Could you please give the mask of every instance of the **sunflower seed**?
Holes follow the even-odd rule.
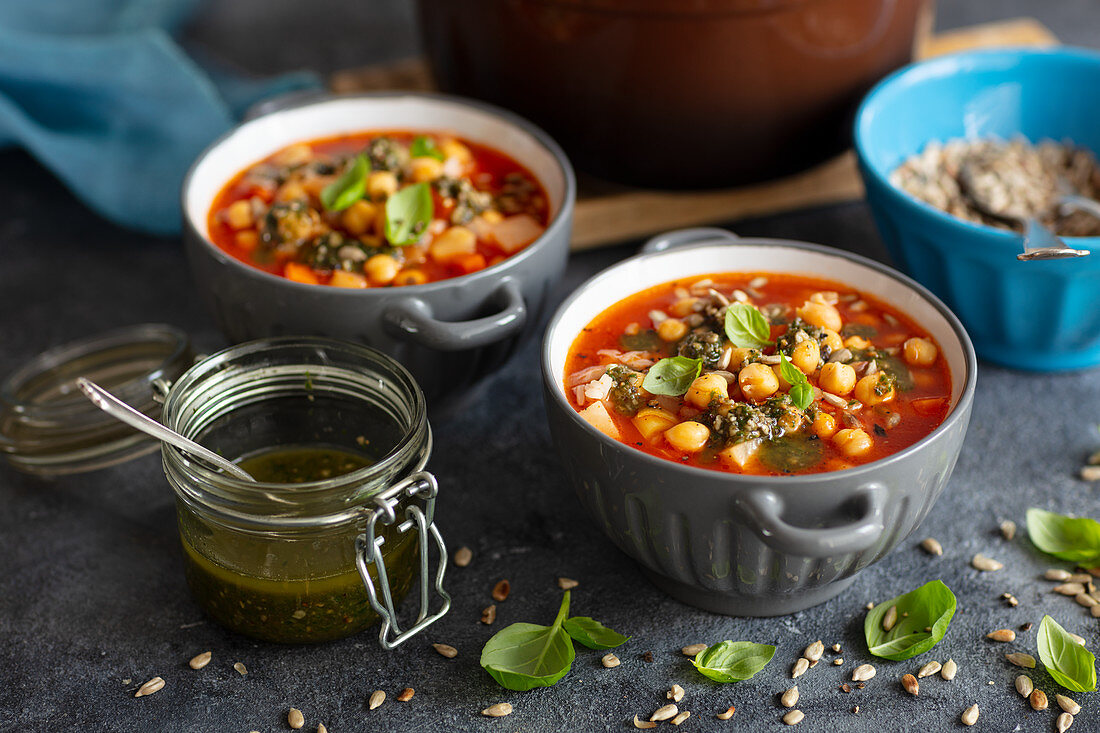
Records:
[[[1025,668],[1034,669],[1036,665],[1036,662],[1034,657],[1028,654],[1019,652],[1014,652],[1005,654],[1005,658],[1014,665]]]
[[[802,676],[809,668],[809,660],[800,657],[793,666],[791,674],[792,679]]]
[[[682,654],[689,657],[694,657],[707,648],[707,644],[694,644],[686,646],[681,649]]]
[[[824,652],[824,643],[819,639],[805,648],[803,656],[812,662],[820,660]]]
[[[192,669],[197,670],[201,669],[207,665],[212,659],[212,651],[207,651],[197,655],[190,660],[188,664]]]
[[[942,678],[947,681],[951,681],[955,678],[958,669],[957,664],[953,659],[949,659],[943,666],[940,672]]]
[[[683,688],[677,684],[674,684],[670,690],[666,694],[666,699],[672,700],[677,703],[681,701],[684,696],[685,692]]]
[[[1023,697],[1027,698],[1035,688],[1032,679],[1027,675],[1020,675],[1016,677],[1014,684],[1016,691]]]
[[[402,692],[397,695],[396,700],[402,702],[408,702],[414,695],[416,691],[412,688],[405,688]]]
[[[1052,568],[1045,571],[1043,576],[1046,580],[1057,581],[1065,581],[1069,579],[1070,573],[1064,569]]]
[[[503,717],[513,713],[513,706],[509,703],[505,702],[495,704],[481,711],[481,715],[488,717]]]
[[[919,684],[916,677],[911,674],[905,674],[901,679],[901,685],[906,692],[914,696],[919,696]]]
[[[316,733],[328,733],[328,731],[326,727],[323,723],[319,723],[317,727]]]
[[[822,391],[822,399],[826,402],[834,406],[843,408],[847,405],[847,401],[841,397],[825,391]]]
[[[647,721],[640,720],[636,714],[633,719],[633,724],[636,729],[651,729],[657,727],[657,725],[655,722]]]
[[[971,563],[974,568],[980,571],[989,572],[1000,570],[1004,567],[1002,563],[993,559],[977,553],[972,559]]]
[[[782,721],[787,725],[795,725],[801,722],[805,717],[803,712],[797,709],[793,709],[788,712],[782,717]]]
[[[1017,607],[1019,603],[1018,599],[1010,593],[1006,592],[1001,596],[1004,601],[1011,607]]]
[[[881,623],[883,630],[889,632],[896,624],[898,617],[898,613],[896,605],[893,605],[887,610],[883,618]]]
[[[961,722],[967,726],[972,726],[976,724],[979,716],[979,710],[978,705],[974,704],[966,709],[961,716]]]
[[[1100,450],[1097,450],[1090,455],[1086,461],[1088,465],[1100,465]]]
[[[1002,521],[999,526],[1000,531],[1003,537],[1006,541],[1012,541],[1015,536],[1017,528],[1016,523],[1010,520]]]
[[[497,609],[494,603],[482,610],[480,622],[487,625],[491,625],[496,621]]]
[[[723,720],[727,720],[731,718],[734,714],[736,710],[734,706],[730,706],[726,711],[716,714],[716,718]]]
[[[1013,642],[1016,638],[1016,632],[1010,629],[998,629],[987,634],[986,638],[996,642]]]
[[[1056,731],[1059,733],[1064,733],[1073,725],[1074,717],[1070,712],[1063,712],[1056,718]]]
[[[601,658],[601,664],[606,668],[613,668],[620,665],[620,659],[613,653],[609,653]]]
[[[670,723],[677,726],[686,720],[692,714],[688,711],[682,711],[670,720]]]
[[[795,706],[799,699],[799,690],[797,685],[783,692],[779,700],[784,707],[791,708]]]
[[[510,592],[510,583],[506,578],[497,583],[492,590],[491,594],[493,599],[499,602],[506,600]]]
[[[1091,465],[1080,468],[1080,478],[1085,481],[1092,482],[1100,481],[1100,466]]]
[[[921,549],[931,555],[940,556],[943,554],[943,549],[941,543],[937,540],[931,537],[930,537],[923,540],[920,544]]]
[[[162,689],[165,685],[163,678],[156,676],[144,683],[135,693],[134,697],[140,697],[150,695],[155,693]]]
[[[1093,576],[1086,572],[1075,572],[1068,577],[1068,581],[1080,583],[1086,586],[1093,580]]]
[[[233,667],[239,674],[243,676],[248,674],[248,671],[244,663],[240,662],[235,662]]]
[[[872,679],[876,674],[876,669],[870,664],[864,664],[855,668],[852,674],[852,681],[860,682]]]
[[[304,725],[305,722],[303,713],[298,708],[290,708],[288,713],[287,720],[289,727],[293,729],[301,729]]]
[[[1048,705],[1047,697],[1043,691],[1039,689],[1033,689],[1028,698],[1030,705],[1034,710],[1038,711],[1047,709]]]
[[[437,643],[433,643],[432,646],[439,654],[447,658],[455,658],[458,652],[456,648],[447,644]]]
[[[842,650],[841,644],[840,643],[836,643],[832,645],[831,650],[836,653],[840,653]]]
[[[1055,698],[1057,703],[1062,710],[1072,715],[1077,715],[1081,709],[1080,705],[1066,695],[1056,694]]]
[[[1091,608],[1100,605],[1100,602],[1090,595],[1086,593],[1080,593],[1075,596],[1075,601],[1080,605],[1087,608]]]
[[[459,567],[465,567],[469,565],[472,559],[472,551],[467,546],[462,546],[454,553],[453,560],[454,564]]]
[[[385,690],[375,690],[370,696],[368,704],[369,709],[372,710],[376,709],[384,703],[386,696]]]
[[[919,669],[917,676],[919,678],[924,678],[935,674],[943,669],[938,661],[930,661]]]
[[[662,706],[655,711],[651,716],[649,720],[652,722],[658,722],[671,719],[673,717],[679,712],[676,705],[671,703]]]
[[[844,662],[844,658],[835,658],[833,662],[834,666],[842,666]]]
[[[1095,618],[1100,618],[1100,605],[1094,606],[1089,609],[1091,615]]]
[[[578,581],[565,577],[559,577],[557,581],[560,589],[565,590],[569,590],[575,588],[579,585]]]
[[[1083,584],[1076,582],[1068,582],[1056,586],[1051,590],[1054,592],[1062,595],[1071,596],[1075,596],[1085,592]]]
[[[850,710],[854,714],[858,714],[861,708],[857,705]]]

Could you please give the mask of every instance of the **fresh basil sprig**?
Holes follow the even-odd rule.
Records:
[[[429,183],[421,182],[404,188],[391,195],[386,201],[385,210],[385,236],[392,246],[403,246],[416,243],[431,220],[433,212],[433,202]]]
[[[800,409],[804,410],[813,402],[814,396],[813,388],[809,383],[805,374],[791,363],[785,354],[781,354],[780,370],[782,378],[791,385],[789,395],[793,403]]]
[[[604,650],[618,647],[631,638],[620,634],[606,627],[599,622],[589,617],[573,617],[566,620],[563,625],[564,629],[573,640],[591,649]]]
[[[366,195],[367,179],[371,171],[371,166],[369,161],[363,154],[359,154],[351,166],[337,179],[323,188],[320,194],[320,200],[325,209],[329,211],[342,211]]]
[[[957,607],[956,597],[942,581],[935,580],[899,597],[878,604],[866,615],[864,627],[866,641],[870,653],[876,656],[897,661],[905,660],[925,652],[935,646],[944,636]],[[883,618],[892,606],[896,606],[897,620],[889,632],[883,629]]]
[[[1096,677],[1095,656],[1083,646],[1079,644],[1057,623],[1049,615],[1045,615],[1042,620],[1037,637],[1038,654],[1048,673],[1059,685],[1076,692],[1087,692],[1096,690]]]
[[[775,654],[776,646],[740,641],[736,642],[727,640],[713,645],[698,653],[691,662],[701,674],[715,681],[726,683],[741,681],[749,679],[766,666]]]
[[[742,303],[734,303],[727,307],[724,324],[724,329],[727,337],[736,347],[760,349],[773,343],[769,340],[770,328],[767,321],[758,309],[750,305]]]
[[[649,369],[643,381],[642,388],[650,393],[671,396],[677,396],[685,394],[694,380],[700,375],[702,368],[702,360],[679,356],[661,359]]]
[[[1027,528],[1029,537],[1034,545],[1044,552],[1064,560],[1074,562],[1087,562],[1100,558],[1100,523],[1090,518],[1074,518],[1031,507],[1027,512]]]
[[[553,624],[548,626],[525,623],[515,623],[503,629],[490,638],[482,650],[480,664],[501,686],[511,690],[524,691],[539,687],[550,687],[561,679],[570,669],[575,657],[575,651],[569,635],[562,627],[568,615],[571,594],[566,590],[557,616]]]
[[[412,142],[410,148],[410,158],[423,157],[430,157],[440,161],[444,160],[445,156],[436,144],[434,140],[426,136],[417,136]]]

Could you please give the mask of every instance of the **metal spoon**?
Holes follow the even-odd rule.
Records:
[[[201,460],[239,479],[254,482],[254,478],[240,467],[189,439],[173,431],[159,422],[137,410],[86,378],[81,377],[76,380],[77,385],[83,393],[95,405],[113,417],[153,437],[168,443]]]

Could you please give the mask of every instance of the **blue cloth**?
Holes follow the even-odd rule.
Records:
[[[180,231],[179,191],[182,178],[195,157],[216,137],[234,125],[249,105],[269,96],[318,85],[313,74],[296,74],[260,82],[203,69],[172,40],[170,33],[193,11],[199,0],[0,0],[0,146],[17,145],[26,148],[51,170],[86,204],[117,224],[161,235]]]

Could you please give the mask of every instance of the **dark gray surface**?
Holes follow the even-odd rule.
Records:
[[[987,630],[1037,621],[1047,611],[1096,648],[1098,623],[1070,600],[1052,595],[1037,575],[1050,564],[1022,538],[1007,544],[995,532],[1004,517],[1021,523],[1027,506],[1100,515],[1095,489],[1073,478],[1084,455],[1100,446],[1100,371],[1056,376],[1025,375],[982,365],[972,426],[953,479],[922,529],[882,562],[862,574],[850,591],[821,607],[777,619],[732,619],[696,611],[659,594],[582,514],[549,444],[540,400],[536,342],[530,342],[462,414],[436,424],[437,451],[430,467],[442,478],[439,523],[453,548],[466,543],[475,551],[470,568],[450,568],[447,584],[456,599],[452,613],[425,636],[387,655],[379,651],[372,633],[319,647],[285,647],[254,643],[205,622],[183,583],[172,499],[155,457],[90,475],[45,482],[0,469],[0,731],[282,731],[290,705],[303,709],[309,732],[321,721],[331,730],[625,730],[634,713],[650,714],[673,682],[688,690],[681,707],[694,712],[682,730],[782,730],[776,695],[790,685],[788,669],[803,647],[816,639],[844,644],[843,668],[830,667],[832,655],[800,680],[805,730],[950,730],[972,702],[982,707],[978,730],[1053,730],[1054,711],[1032,712],[1011,689],[1015,672],[1000,655],[1009,648],[1034,652],[1035,628],[1008,646],[984,641]],[[112,228],[88,212],[25,155],[0,153],[0,373],[6,373],[45,347],[122,324],[158,320],[182,326],[206,349],[221,345],[189,282],[179,241],[146,238]],[[516,694],[498,688],[476,665],[480,647],[494,630],[514,621],[550,621],[558,605],[557,576],[578,578],[573,608],[634,637],[618,652],[624,664],[610,671],[599,666],[599,653],[581,649],[571,674],[554,688]],[[346,10],[366,20],[408,15],[397,3],[233,3],[218,4],[194,32],[226,57],[260,72],[306,62],[324,70],[372,55],[354,23],[343,24],[339,43],[285,43],[276,55],[239,35],[289,15],[307,26]],[[863,607],[939,577],[957,593],[961,606],[944,642],[910,663],[870,659],[862,642]],[[812,240],[883,258],[884,253],[863,205],[847,205],[735,225],[740,233]],[[1074,42],[1100,44],[1100,19],[1090,0],[1045,3],[943,2],[940,21],[946,26],[1031,11]],[[700,678],[677,650],[685,644],[729,638],[778,644],[772,665],[749,682],[723,686]],[[925,679],[917,700],[902,692],[897,679],[930,659],[958,661],[957,680]],[[593,272],[633,251],[626,247],[574,257],[558,298]],[[506,576],[514,586],[492,630],[476,622],[493,583]],[[836,688],[856,664],[873,660],[880,671],[864,690],[845,695]],[[1093,695],[1076,695],[1085,708],[1072,730],[1100,730]],[[1006,562],[1004,571],[982,575],[967,562],[978,550]],[[400,24],[381,36],[388,54],[407,51],[408,26]],[[477,714],[487,704],[508,700],[517,710],[509,719],[487,720]],[[167,679],[167,688],[149,698],[133,699],[134,688],[156,674]],[[947,553],[932,559],[914,547],[925,534],[939,538]],[[186,659],[209,648],[215,660],[199,673],[186,668]],[[461,652],[449,661],[431,651],[429,641],[451,642]],[[365,700],[375,688],[390,693],[384,707],[368,712]],[[1057,689],[1043,671],[1031,675],[1051,696]],[[418,691],[409,704],[392,699],[406,685]],[[728,723],[712,717],[732,703],[739,709]],[[998,597],[1009,590],[1021,603],[1010,609]],[[237,660],[250,668],[243,679],[230,666]]]

